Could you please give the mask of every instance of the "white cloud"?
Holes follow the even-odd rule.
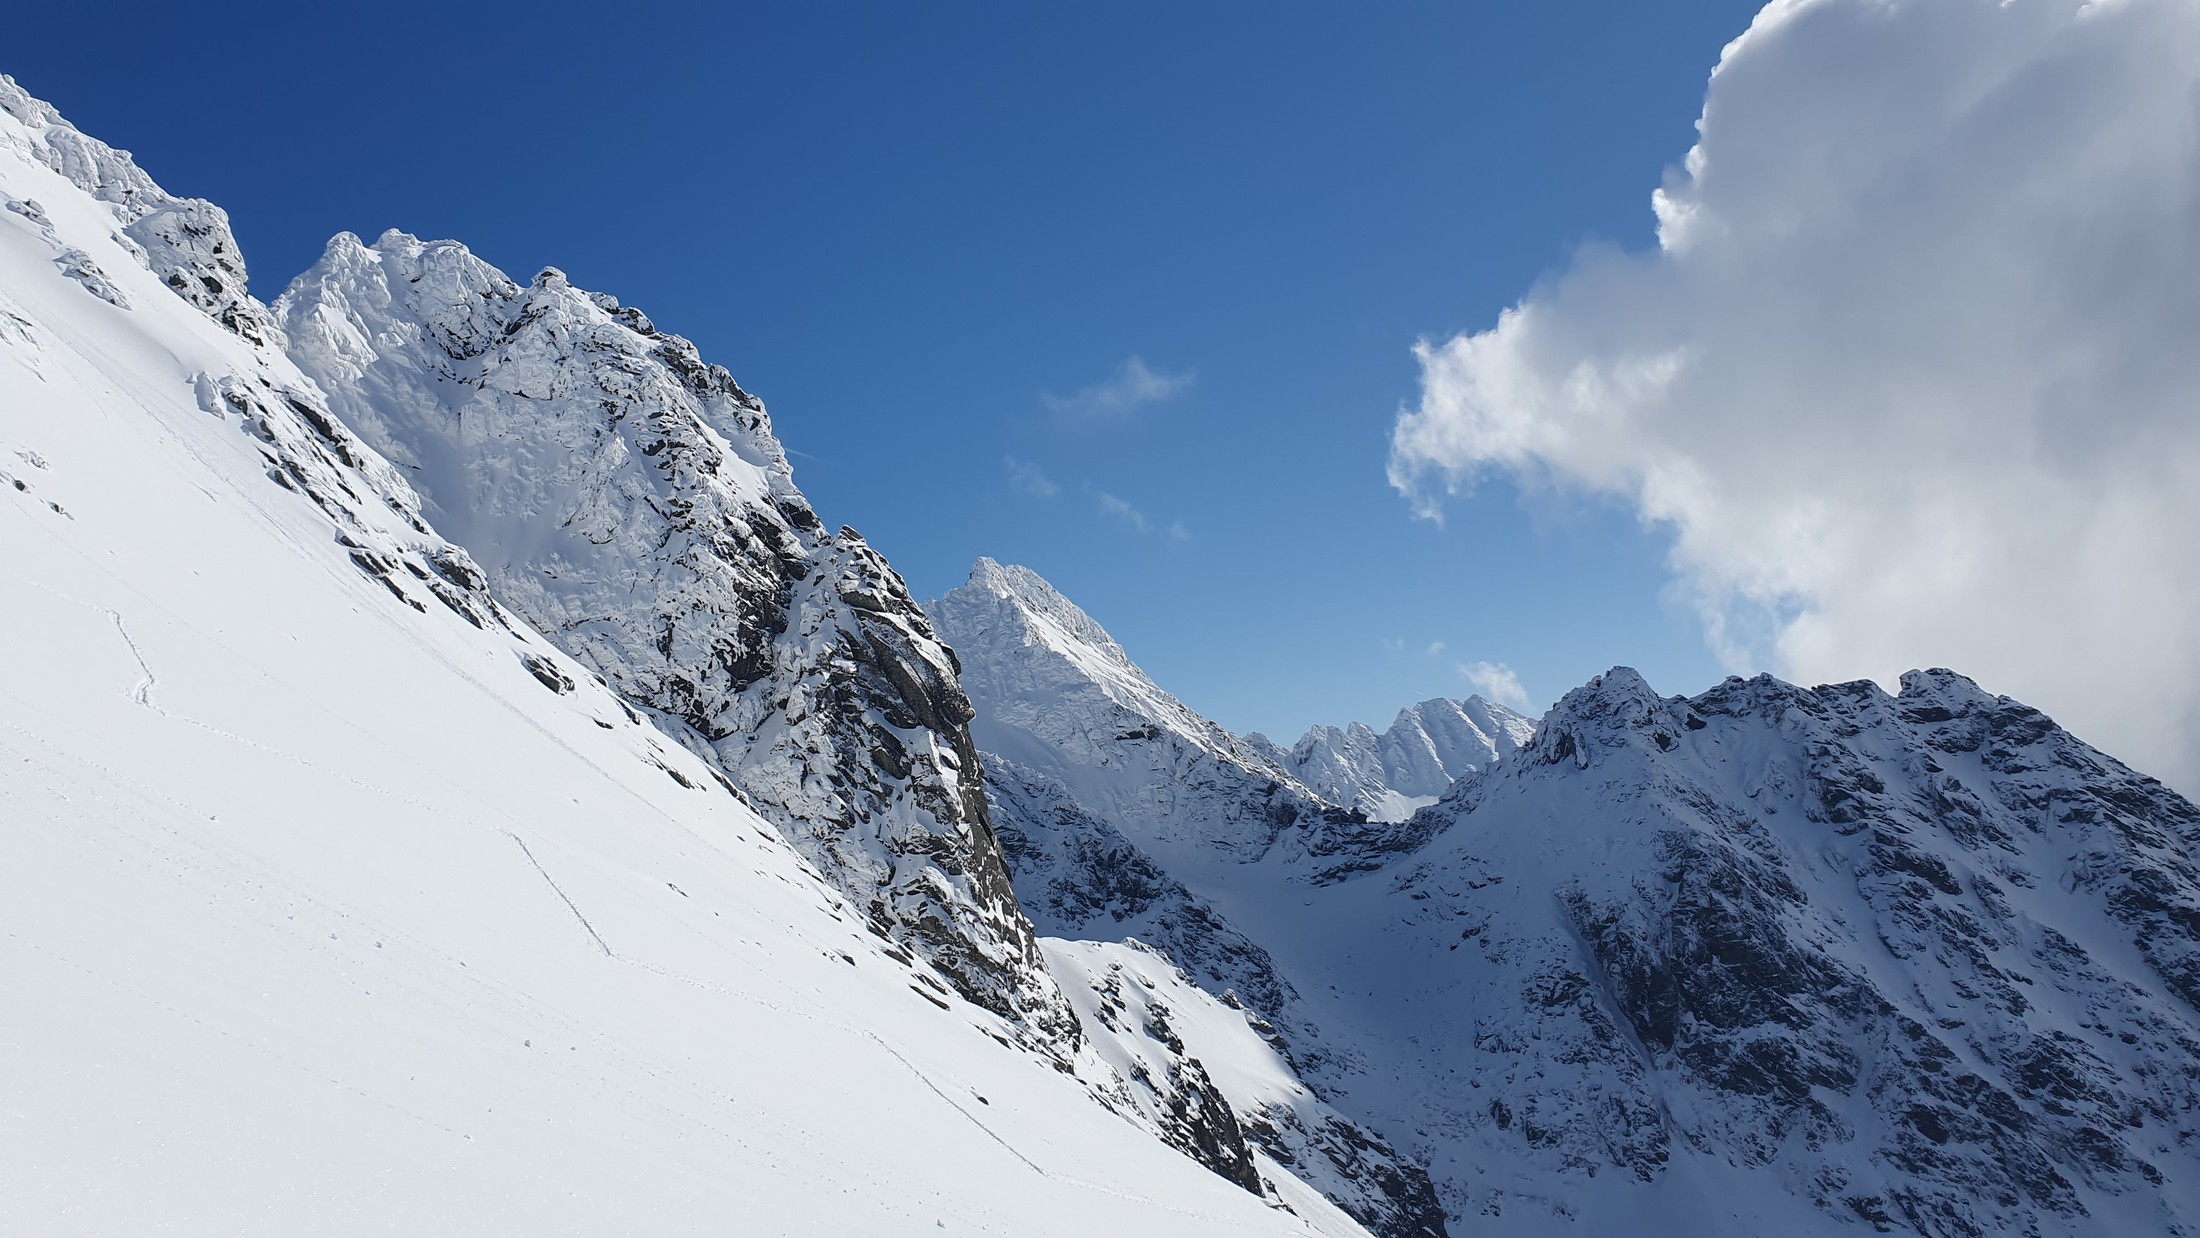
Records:
[[[1172,521],[1164,526],[1150,520],[1134,505],[1112,494],[1103,491],[1097,493],[1098,507],[1102,514],[1121,521],[1140,534],[1158,533],[1173,542],[1182,543],[1191,540],[1190,530],[1180,521]]]
[[[1458,671],[1486,700],[1524,710],[1528,704],[1528,697],[1516,673],[1507,664],[1478,661],[1459,665]]]
[[[1697,145],[1654,197],[1661,245],[1644,255],[1590,250],[1482,332],[1419,345],[1423,395],[1394,429],[1391,479],[1427,511],[1494,470],[1528,485],[1619,495],[1674,535],[1671,566],[1720,654],[1738,670],[1761,666],[1803,681],[1892,676],[1911,665],[1948,665],[2043,708],[2116,756],[2200,791],[2200,107],[2200,6],[2184,0],[1924,2],[1917,0],[1779,0],[1725,51],[1708,87]]]
[[[1149,525],[1142,513],[1132,504],[1106,492],[1099,492],[1098,497],[1098,505],[1101,513],[1123,521],[1139,532],[1143,533],[1149,531]]]
[[[1028,497],[1039,499],[1050,499],[1059,495],[1061,489],[1038,466],[1012,457],[1004,457],[1009,476],[1010,485],[1013,490]]]
[[[1126,422],[1140,407],[1169,398],[1187,388],[1194,378],[1189,372],[1175,375],[1156,373],[1135,355],[1122,364],[1113,377],[1064,396],[1044,391],[1040,398],[1058,428],[1077,428]]]

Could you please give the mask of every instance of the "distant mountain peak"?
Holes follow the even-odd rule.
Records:
[[[1432,698],[1400,710],[1387,730],[1379,734],[1364,723],[1309,728],[1287,755],[1290,770],[1309,786],[1334,803],[1356,808],[1378,821],[1403,821],[1419,808],[1437,801],[1457,779],[1481,772],[1518,749],[1533,735],[1535,723],[1524,715],[1475,695],[1464,699]]]
[[[965,666],[965,678],[976,693],[994,693],[1012,713],[1078,708],[1088,713],[1099,705],[1074,706],[1078,698],[1097,697],[1123,716],[1123,727],[1160,727],[1200,750],[1282,781],[1293,780],[1251,744],[1196,713],[1153,681],[1098,622],[1032,569],[980,558],[965,584],[927,605]]]

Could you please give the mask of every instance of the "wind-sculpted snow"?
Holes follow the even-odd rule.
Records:
[[[1073,1045],[1076,1025],[1047,974],[999,859],[952,659],[894,571],[851,530],[827,531],[798,490],[762,404],[680,339],[609,297],[576,290],[554,269],[521,287],[453,241],[428,243],[391,231],[370,248],[343,233],[276,304],[295,359],[326,390],[337,413],[410,473],[434,525],[475,553],[498,597],[629,698],[653,708],[725,769],[749,799],[864,907],[874,925],[941,966],[970,999],[1027,1020],[1041,1040]]]
[[[1373,821],[1400,821],[1441,797],[1456,779],[1487,769],[1527,741],[1533,734],[1534,720],[1477,696],[1462,700],[1435,698],[1400,711],[1390,727],[1379,735],[1364,723],[1313,727],[1280,759],[1285,768],[1329,802],[1361,809]]]

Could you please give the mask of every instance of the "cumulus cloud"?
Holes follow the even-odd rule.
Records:
[[[1018,493],[1036,499],[1050,499],[1059,495],[1061,489],[1038,466],[1011,456],[1005,458],[1011,488]]]
[[[1907,666],[1948,665],[2049,711],[2091,742],[2190,791],[2200,790],[2200,110],[2200,7],[2183,0],[1777,0],[1723,54],[1707,89],[1697,144],[1654,196],[1659,245],[1641,254],[1589,249],[1483,331],[1419,345],[1422,397],[1395,426],[1390,476],[1426,512],[1493,472],[1532,487],[1617,495],[1673,535],[1671,567],[1725,661],[1805,681],[1894,676]]]
[[[1507,664],[1476,661],[1458,666],[1460,673],[1484,699],[1518,709],[1525,709],[1528,704],[1528,697],[1516,673]]]
[[[1190,386],[1193,377],[1189,372],[1174,375],[1154,372],[1135,355],[1123,363],[1112,377],[1066,396],[1045,391],[1040,398],[1057,428],[1070,429],[1115,424],[1129,420],[1140,407],[1170,398]]]

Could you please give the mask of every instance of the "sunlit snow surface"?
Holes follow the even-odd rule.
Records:
[[[1301,1191],[1295,1216],[1228,1184],[1095,1103],[1079,1083],[1000,1043],[994,1017],[954,999],[928,970],[892,958],[832,891],[707,771],[525,628],[441,604],[416,565],[443,543],[409,522],[401,486],[340,433],[316,447],[277,393],[311,394],[301,375],[180,299],[118,236],[118,211],[27,156],[46,135],[14,114],[0,122],[0,450],[0,855],[0,1231],[25,1234],[216,1233],[1295,1234],[1351,1230]],[[294,453],[314,451],[327,505],[270,478]],[[386,584],[357,557],[395,564]]]
[[[1229,988],[1271,1021],[1319,1099],[1428,1167],[1456,1234],[1839,1234],[1885,1226],[1932,1234],[2189,1234],[2200,1215],[2200,809],[2063,731],[2044,715],[1947,671],[1910,672],[1896,697],[1866,682],[1805,689],[1767,678],[1731,680],[1693,698],[1661,698],[1634,672],[1619,667],[1559,700],[1528,741],[1404,823],[1352,825],[1304,807],[1269,759],[1241,761],[1160,690],[1120,691],[1145,679],[1082,612],[1029,572],[980,562],[969,584],[933,604],[981,713],[972,730],[990,753],[989,778],[1019,894],[1045,932],[1106,940],[1127,932],[1162,948],[1208,992]]]

